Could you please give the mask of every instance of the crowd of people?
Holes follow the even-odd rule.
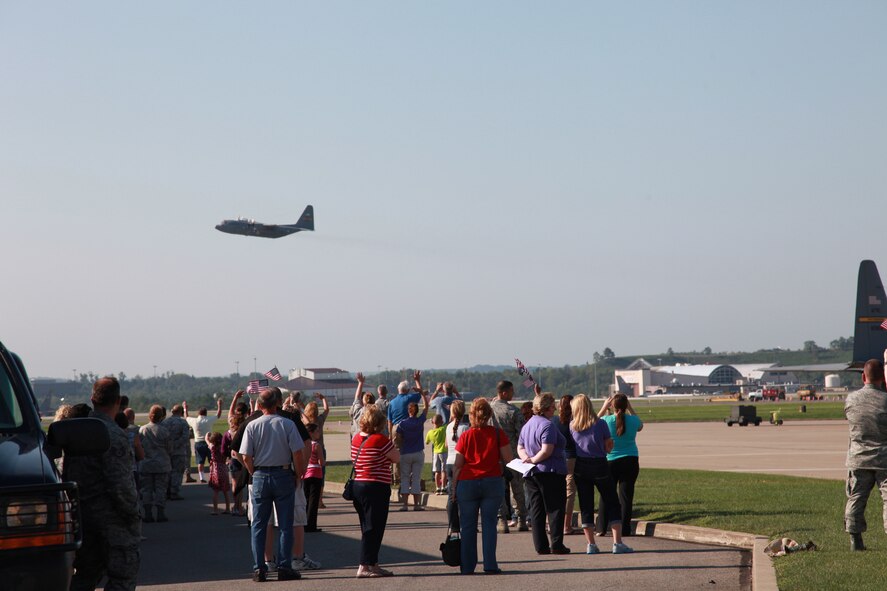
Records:
[[[389,400],[385,386],[378,386],[377,396],[364,390],[365,378],[360,373],[351,412],[351,457],[355,467],[355,509],[359,513],[362,535],[358,578],[389,576],[390,572],[378,566],[379,552],[388,514],[390,487],[399,485],[400,511],[414,510],[422,510],[416,478],[426,461],[422,435],[429,407],[436,411],[424,442],[430,446],[436,494],[449,494],[447,507],[450,531],[461,538],[461,573],[473,574],[478,563],[477,534],[480,519],[484,573],[500,574],[496,556],[497,534],[509,533],[511,528],[530,532],[537,554],[568,554],[571,550],[564,544],[564,535],[572,533],[574,500],[579,496],[580,527],[586,538],[586,554],[600,553],[595,536],[611,531],[613,554],[633,552],[622,538],[630,535],[634,487],[639,472],[636,434],[644,427],[625,395],[618,394],[606,400],[597,414],[586,395],[555,397],[535,385],[534,398],[519,409],[513,405],[514,387],[510,381],[499,382],[494,399],[476,398],[468,408],[451,382],[438,384],[433,393],[423,390],[420,371],[415,373],[412,386],[406,381],[399,383],[397,396]],[[595,519],[594,489],[600,498]],[[515,458],[522,462],[509,464]]]
[[[621,539],[629,534],[634,483],[638,475],[636,435],[643,425],[621,394],[604,402],[600,418],[585,395],[565,396],[560,400],[536,387],[534,400],[519,408],[511,403],[515,390],[510,381],[500,381],[493,399],[478,398],[468,405],[451,382],[441,383],[432,391],[423,390],[420,371],[414,374],[412,382],[402,381],[391,399],[384,384],[366,392],[364,376],[360,373],[351,412],[351,458],[354,466],[353,501],[361,532],[358,578],[390,577],[393,573],[379,565],[393,485],[399,491],[400,511],[424,511],[422,477],[428,445],[436,495],[447,495],[449,531],[461,540],[461,573],[472,574],[478,562],[477,532],[481,532],[484,573],[497,574],[496,537],[511,530],[530,531],[538,554],[565,554],[564,534],[571,534],[573,506],[577,495],[588,554],[598,553],[594,532],[612,531],[614,554],[632,551]],[[192,438],[198,483],[207,483],[212,501],[211,515],[245,515],[249,521],[254,581],[264,581],[272,570],[279,580],[299,579],[301,572],[322,566],[305,552],[305,534],[323,531],[318,525],[326,467],[323,426],[331,408],[322,394],[307,402],[296,392],[285,398],[280,388],[268,388],[253,401],[240,390],[232,399],[224,432],[213,430],[223,413],[223,401],[218,399],[213,414],[205,406],[190,417],[187,401],[173,406],[169,414],[161,404],[150,407],[147,422],[139,428],[116,379],[108,377],[93,384],[92,404],[60,407],[55,420],[91,416],[108,422],[112,448],[100,458],[64,458],[59,466],[65,477],[79,483],[84,520],[84,543],[75,560],[74,589],[93,589],[103,575],[122,589],[134,588],[143,523],[167,523],[166,502],[181,500],[182,481],[191,479]],[[597,524],[594,520],[594,488],[600,496]],[[524,466],[505,466],[518,457]]]

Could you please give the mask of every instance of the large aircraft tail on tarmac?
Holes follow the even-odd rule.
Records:
[[[830,373],[838,371],[861,371],[866,361],[870,359],[883,359],[885,349],[887,349],[887,330],[882,325],[887,319],[887,297],[875,263],[870,260],[863,260],[860,264],[858,276],[857,301],[854,319],[854,340],[853,357],[849,362],[825,364],[786,366],[778,366],[781,371]]]
[[[880,325],[887,320],[887,297],[878,271],[874,262],[870,260],[865,260],[860,263],[858,278],[857,301],[855,319],[854,342],[853,358],[851,367],[855,368],[860,367],[869,359],[882,359],[884,352],[887,347],[887,330]]]
[[[308,205],[304,211],[302,215],[298,221],[294,226],[302,230],[314,231],[314,211],[312,205]]]

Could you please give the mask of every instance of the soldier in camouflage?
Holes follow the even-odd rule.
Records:
[[[144,458],[140,464],[140,490],[144,513],[144,523],[150,523],[155,521],[153,510],[157,510],[156,522],[168,522],[165,512],[166,497],[171,468],[170,455],[170,441],[169,434],[161,423],[163,416],[163,408],[159,405],[153,405],[149,411],[149,423],[140,428],[140,437],[145,454]]]
[[[110,444],[109,450],[99,456],[72,456],[65,459],[68,478],[77,482],[80,494],[83,535],[82,547],[76,552],[74,563],[75,572],[70,587],[71,591],[93,591],[107,575],[106,591],[130,591],[135,589],[140,562],[140,525],[135,484],[133,477],[133,452],[126,434],[114,421],[120,402],[120,386],[116,378],[106,377],[95,381],[91,399],[95,409],[89,415],[104,422],[109,432]]]
[[[851,550],[865,550],[861,534],[866,531],[865,511],[868,498],[873,487],[878,486],[884,501],[884,526],[887,531],[887,393],[885,389],[884,365],[878,359],[871,359],[865,363],[863,374],[863,388],[848,395],[845,402],[844,413],[848,421],[850,434],[847,458],[848,477],[846,488],[848,498],[845,509],[845,529],[851,536]]]
[[[183,405],[178,404],[172,407],[171,415],[162,421],[162,426],[166,428],[170,438],[170,459],[172,467],[170,474],[170,500],[180,500],[184,498],[180,494],[183,476],[186,470],[190,470],[190,427],[184,417]]]
[[[514,387],[511,381],[504,380],[497,383],[497,397],[490,402],[493,413],[493,424],[503,430],[508,438],[514,457],[517,457],[517,445],[519,434],[525,422],[520,410],[510,403],[514,395]],[[509,468],[503,468],[505,495],[500,509],[499,522],[497,529],[499,533],[509,533],[509,521],[511,517],[512,510],[509,493],[509,488],[514,499],[518,516],[517,524],[520,531],[528,531],[526,507],[524,496],[523,479],[519,473]]]

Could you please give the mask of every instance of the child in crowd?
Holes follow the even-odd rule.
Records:
[[[208,484],[213,491],[213,506],[212,515],[218,515],[218,501],[220,492],[224,494],[226,507],[223,514],[230,514],[231,494],[228,471],[228,467],[222,449],[222,434],[217,432],[211,432],[206,435],[205,439],[210,448],[210,472]]]
[[[439,495],[447,494],[447,477],[445,471],[448,453],[444,421],[444,417],[440,414],[436,414],[432,420],[434,427],[426,435],[425,442],[432,445],[432,466],[436,487],[436,494]]]
[[[232,515],[238,516],[245,515],[242,498],[243,494],[242,487],[239,491],[237,483],[243,467],[239,460],[234,457],[233,450],[233,440],[240,426],[245,421],[245,414],[240,412],[229,415],[228,420],[229,429],[223,434],[221,447],[222,455],[226,462],[234,504]]]
[[[322,531],[317,525],[318,510],[320,505],[323,483],[324,452],[323,445],[320,440],[321,434],[321,428],[315,423],[309,423],[306,427],[311,439],[310,443],[311,451],[306,472],[303,479],[305,495],[307,500],[307,524],[305,528],[305,533],[310,533]]]

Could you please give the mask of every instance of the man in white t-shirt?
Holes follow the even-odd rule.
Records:
[[[206,407],[199,408],[197,417],[188,417],[189,411],[187,401],[183,402],[184,417],[193,431],[195,438],[194,448],[196,461],[198,469],[198,475],[200,483],[206,483],[204,476],[204,467],[210,456],[209,447],[205,440],[206,435],[211,432],[214,424],[222,415],[222,399],[220,396],[217,401],[217,413],[215,417],[208,417],[208,412]]]

